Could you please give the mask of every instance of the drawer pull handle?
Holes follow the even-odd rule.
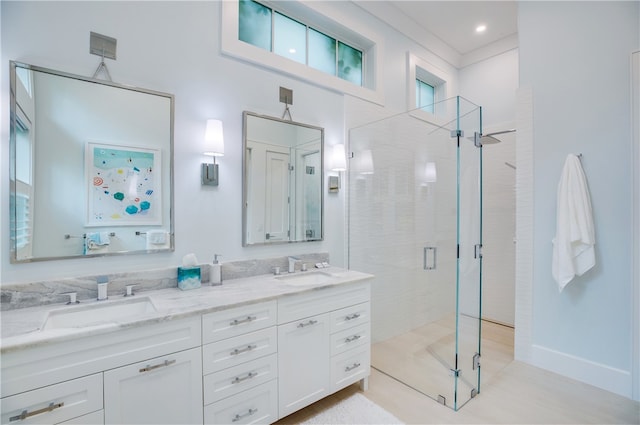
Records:
[[[258,374],[257,372],[249,372],[248,374],[243,377],[235,377],[232,381],[231,383],[233,384],[237,384],[249,379],[251,379],[259,375]]]
[[[49,406],[36,410],[29,412],[28,410],[24,410],[21,414],[9,418],[10,423],[11,422],[19,420],[23,420],[30,417],[44,413],[50,412],[56,409],[60,408],[64,406],[64,402],[59,403],[50,403]]]
[[[244,348],[239,349],[237,348],[230,352],[230,355],[238,355],[242,353],[250,351],[258,347],[255,344],[253,345],[249,345]]]
[[[246,318],[238,320],[239,319],[235,319],[232,321],[230,323],[231,326],[235,326],[244,323],[248,323],[253,321],[257,319],[257,317],[255,316],[247,316]]]
[[[176,363],[176,360],[165,360],[164,362],[151,366],[152,365],[147,365],[146,367],[139,369],[139,372],[142,373],[157,369],[162,367],[166,367]]]
[[[310,319],[312,320],[310,320],[306,322],[302,322],[297,325],[298,328],[304,328],[304,327],[313,325],[319,322],[316,320]]]
[[[356,319],[360,317],[360,313],[356,313],[349,315],[345,317],[345,321],[348,321]]]
[[[345,367],[345,372],[348,372],[353,370],[361,366],[361,364],[356,362],[353,365]]]
[[[361,338],[361,335],[354,335],[345,339],[345,343],[349,343],[357,340]]]
[[[236,414],[234,418],[233,417],[232,422],[236,422],[248,416],[250,416],[256,413],[258,411],[257,407],[256,409],[251,409],[251,407],[248,411],[242,414]]]

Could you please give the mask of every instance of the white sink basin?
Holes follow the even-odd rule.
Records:
[[[334,276],[328,273],[319,271],[310,271],[306,272],[302,272],[294,274],[285,275],[276,277],[276,279],[285,283],[295,285],[313,285],[322,284],[334,279]]]
[[[123,320],[129,317],[133,317],[155,312],[156,308],[148,297],[141,297],[118,301],[107,301],[95,303],[88,305],[79,305],[52,311],[48,313],[41,330],[46,330],[64,328],[75,328],[93,326],[105,323],[110,323]]]

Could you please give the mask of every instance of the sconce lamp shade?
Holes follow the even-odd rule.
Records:
[[[372,151],[370,150],[363,150],[360,154],[359,168],[360,174],[367,175],[374,174],[374,165]]]
[[[211,156],[224,156],[224,149],[223,126],[220,120],[209,119],[207,122],[205,136],[205,146],[204,155]]]
[[[436,163],[434,162],[427,162],[425,169],[425,182],[428,183],[433,183],[437,181],[437,176]]]
[[[346,171],[346,163],[345,148],[344,144],[335,144],[332,149],[332,155],[331,162],[333,171]]]

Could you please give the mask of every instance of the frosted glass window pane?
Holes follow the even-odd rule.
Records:
[[[252,0],[239,0],[239,40],[243,41],[266,50],[271,51],[271,32],[272,10]]]
[[[416,80],[416,107],[428,112],[434,113],[435,94],[434,87],[417,79]]]
[[[338,46],[338,76],[343,79],[351,82],[357,85],[362,85],[362,52],[347,45],[339,41]]]
[[[306,63],[306,26],[294,20],[276,12],[274,16],[274,45],[273,52],[279,55],[304,64]]]
[[[336,41],[335,39],[313,29],[309,29],[308,37],[309,35],[309,54],[308,65],[319,70],[332,75],[336,75]]]

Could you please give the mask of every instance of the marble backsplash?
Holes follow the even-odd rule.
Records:
[[[3,285],[0,289],[0,311],[50,304],[64,304],[70,299],[67,294],[76,292],[78,301],[97,298],[97,276],[107,276],[109,282],[108,295],[121,295],[125,293],[126,286],[133,285],[135,293],[153,290],[177,287],[177,267],[160,269],[148,270],[136,272],[117,273],[25,283],[11,285]],[[274,267],[280,267],[281,272],[286,272],[288,268],[288,256],[271,258],[225,262],[221,264],[222,283],[235,279],[273,273]],[[317,262],[330,262],[328,253],[294,255],[299,261],[295,269],[299,271],[302,262],[311,270]],[[200,264],[202,285],[209,285],[209,264]]]

